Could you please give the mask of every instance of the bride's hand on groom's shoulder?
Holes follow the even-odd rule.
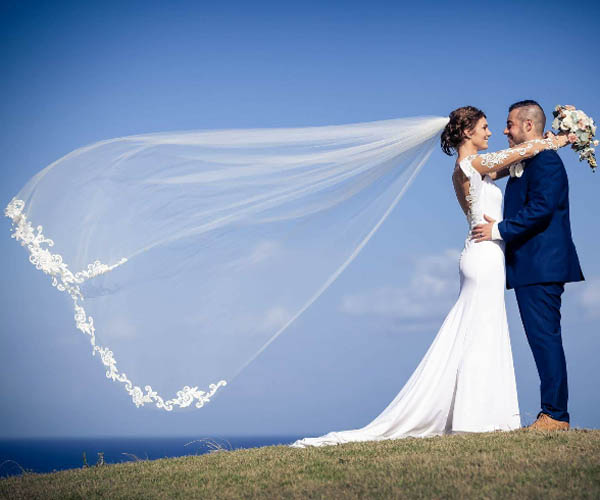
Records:
[[[557,134],[551,131],[547,131],[544,135],[544,138],[552,140],[555,145],[559,148],[569,145],[576,141],[577,137],[573,134],[568,134],[565,132],[561,132]]]

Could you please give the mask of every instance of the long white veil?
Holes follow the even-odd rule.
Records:
[[[166,410],[193,405],[199,408],[255,358],[324,292],[361,250],[393,208],[437,144],[447,118],[423,117],[336,126],[276,129],[197,131],[140,135],[103,141],[74,151],[35,174],[4,210],[13,223],[13,237],[28,250],[30,263],[50,276],[52,285],[71,298],[77,328],[86,335],[105,367],[107,377],[122,384],[138,407],[148,402]]]

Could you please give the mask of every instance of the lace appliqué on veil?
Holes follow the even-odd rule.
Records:
[[[79,286],[84,281],[108,272],[128,261],[124,258],[112,266],[97,261],[88,265],[87,269],[74,273],[69,270],[61,255],[52,253],[47,249],[55,243],[43,234],[41,225],[34,229],[23,213],[25,202],[14,198],[5,209],[5,215],[12,220],[12,237],[30,252],[29,260],[34,266],[52,278],[52,286],[70,295],[73,300],[76,326],[81,332],[88,335],[93,348],[92,355],[98,353],[102,362],[107,368],[106,377],[114,381],[123,383],[133,402],[137,407],[153,402],[160,408],[170,412],[175,406],[188,407],[197,399],[195,406],[199,408],[209,401],[218,388],[226,385],[226,381],[222,380],[215,384],[210,384],[208,393],[195,387],[185,386],[176,393],[177,397],[165,401],[161,396],[148,385],[144,386],[144,391],[138,386],[134,386],[125,373],[119,373],[113,352],[107,347],[96,345],[94,321],[92,317],[87,314],[81,303],[84,299]]]

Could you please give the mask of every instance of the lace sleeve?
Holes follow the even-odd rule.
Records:
[[[536,155],[540,152],[549,149],[555,150],[559,148],[552,139],[535,139],[523,143],[516,147],[511,148],[495,152],[478,155],[471,157],[470,163],[473,168],[483,175],[504,169],[512,164],[532,157]]]

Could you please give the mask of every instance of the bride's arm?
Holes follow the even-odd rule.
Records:
[[[510,171],[509,166],[507,166],[500,170],[499,170],[489,173],[488,174],[492,180],[497,180],[505,177],[509,175]]]
[[[525,142],[515,147],[495,152],[477,155],[471,158],[471,166],[481,174],[486,175],[506,169],[512,164],[532,157],[542,151],[549,149],[555,150],[570,143],[565,134],[553,135],[545,139],[536,139]]]

